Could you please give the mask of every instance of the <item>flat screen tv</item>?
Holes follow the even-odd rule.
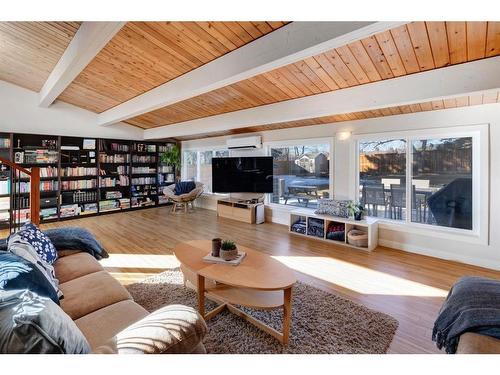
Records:
[[[272,193],[273,189],[273,157],[220,157],[212,159],[212,192],[221,193]]]

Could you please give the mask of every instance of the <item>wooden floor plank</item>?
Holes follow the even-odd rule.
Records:
[[[110,254],[102,263],[111,274],[125,284],[132,283],[159,272],[176,267],[178,263],[172,253],[173,246],[181,241],[219,237],[234,240],[238,243],[268,253],[296,270],[299,280],[390,315],[399,320],[399,327],[390,348],[389,353],[439,353],[431,339],[432,326],[447,291],[458,278],[465,275],[479,275],[500,279],[500,272],[454,262],[381,247],[370,253],[346,248],[289,234],[286,226],[270,223],[254,225],[217,217],[214,211],[200,209],[188,214],[171,214],[169,206],[150,209],[92,217],[43,225],[41,229],[65,226],[79,226],[87,228],[95,234]]]

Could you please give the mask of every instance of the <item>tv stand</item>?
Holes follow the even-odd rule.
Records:
[[[264,208],[264,204],[261,199],[249,199],[225,198],[217,201],[217,215],[221,217],[227,218],[253,224],[259,224],[265,222]]]

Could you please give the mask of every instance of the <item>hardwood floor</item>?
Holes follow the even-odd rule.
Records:
[[[289,234],[286,226],[269,223],[253,225],[216,217],[215,211],[199,209],[190,214],[171,214],[169,206],[150,209],[48,224],[41,227],[80,226],[90,229],[110,252],[110,258],[103,261],[105,267],[123,283],[132,283],[152,274],[177,266],[177,262],[170,251],[176,243],[191,239],[230,238],[241,244],[270,254],[297,271],[297,279],[393,316],[400,324],[390,348],[390,353],[439,353],[431,339],[432,326],[443,300],[452,284],[460,277],[466,275],[479,275],[500,279],[500,272],[381,247],[370,253],[345,248]]]

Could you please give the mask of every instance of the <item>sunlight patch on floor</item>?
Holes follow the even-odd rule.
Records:
[[[180,264],[174,255],[133,254],[110,254],[109,258],[103,259],[100,262],[102,266],[108,268],[112,267],[121,268],[136,268],[143,269],[152,268],[156,269],[161,268],[170,269],[178,267]]]
[[[386,273],[370,269],[350,263],[327,257],[278,256],[272,257],[295,270],[317,278],[363,294],[386,295],[429,297],[446,297],[447,291]]]

